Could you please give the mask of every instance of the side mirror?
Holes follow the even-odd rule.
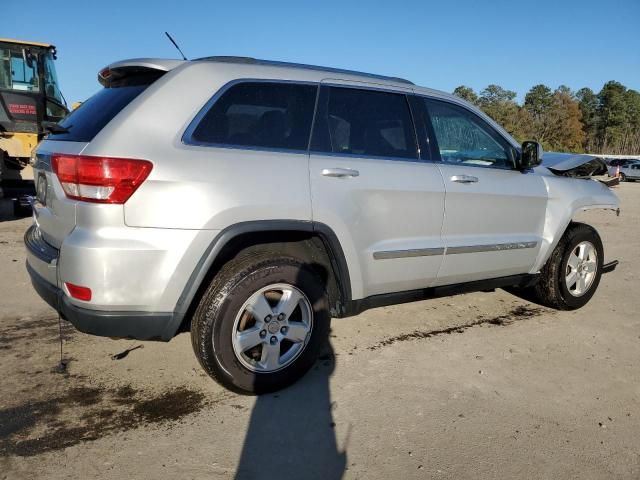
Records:
[[[540,143],[533,141],[526,141],[522,143],[522,144],[519,162],[519,169],[524,170],[532,168],[541,164],[543,155],[543,149]]]

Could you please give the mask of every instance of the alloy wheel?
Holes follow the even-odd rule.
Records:
[[[258,373],[271,373],[282,369],[294,362],[304,350],[309,340],[313,325],[313,312],[310,302],[304,293],[293,285],[278,283],[262,288],[249,297],[240,309],[235,319],[232,338],[233,348],[236,358],[250,371]]]
[[[579,297],[585,294],[590,288],[596,278],[597,268],[597,251],[592,243],[585,240],[574,247],[568,259],[565,275],[565,282],[567,289],[572,296]]]

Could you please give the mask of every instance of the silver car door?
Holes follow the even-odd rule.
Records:
[[[333,81],[321,87],[310,156],[310,171],[313,221],[330,225],[338,237],[346,254],[352,283],[352,295],[354,299],[380,294],[423,288],[432,285],[442,262],[444,247],[441,235],[444,201],[444,184],[436,164],[419,161],[417,152],[415,134],[407,99],[403,93],[384,91],[359,84],[359,89]]]

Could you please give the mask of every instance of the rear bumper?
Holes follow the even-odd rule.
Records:
[[[199,232],[150,229],[108,228],[83,229],[78,227],[66,236],[59,250],[47,242],[35,223],[26,232],[24,238],[27,260],[27,269],[35,289],[42,298],[80,331],[100,336],[131,338],[145,340],[170,340],[180,328],[185,313],[175,306],[197,256],[184,254]],[[63,282],[91,286],[92,302],[82,302],[70,297]],[[205,244],[211,232],[206,232],[195,242]]]
[[[56,310],[63,318],[73,324],[75,328],[82,332],[100,336],[137,339],[142,340],[156,340],[169,341],[175,334],[175,325],[173,313],[123,312],[104,311],[82,308],[72,304],[64,292],[38,274],[27,262],[26,267],[35,290],[43,300]]]

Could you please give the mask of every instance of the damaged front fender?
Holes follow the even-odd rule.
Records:
[[[546,185],[548,196],[541,248],[531,273],[537,273],[544,265],[572,220],[578,212],[594,209],[605,209],[619,212],[619,198],[603,183],[592,180],[580,180],[566,176],[551,174],[542,176]]]

